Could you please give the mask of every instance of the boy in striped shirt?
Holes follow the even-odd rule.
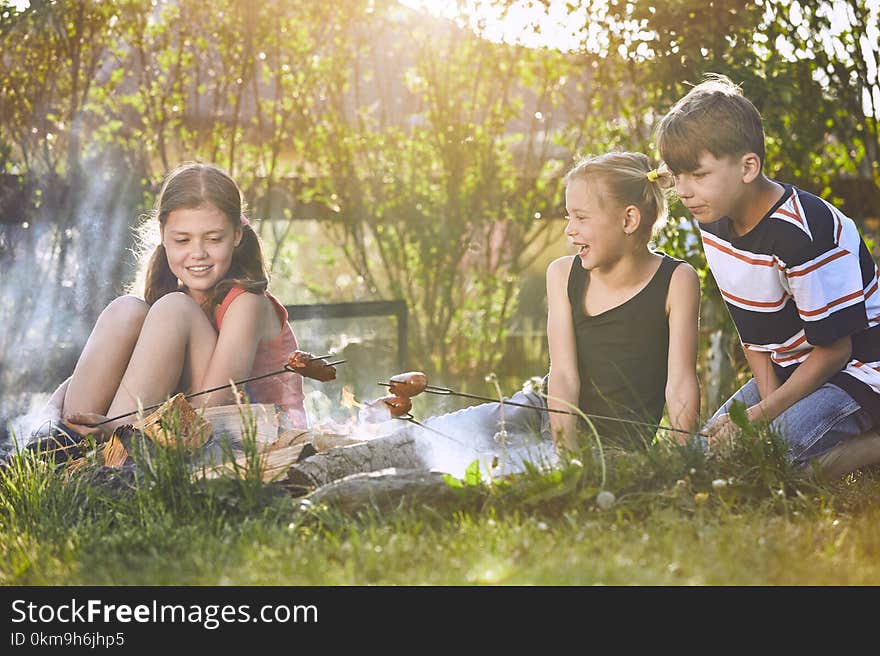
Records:
[[[880,437],[872,430],[880,424],[880,301],[877,268],[853,221],[829,203],[794,186],[768,179],[762,172],[765,150],[761,117],[754,105],[724,76],[710,75],[679,101],[660,121],[656,138],[661,157],[674,175],[676,190],[682,202],[698,221],[707,261],[736,326],[753,376],[712,418],[707,426],[710,449],[724,447],[737,433],[726,410],[734,399],[745,402],[750,421],[768,421],[788,443],[790,459],[799,465],[817,457],[824,475],[836,476],[880,460]]]

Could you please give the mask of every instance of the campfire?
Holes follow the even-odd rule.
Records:
[[[108,468],[119,469],[134,466],[129,451],[132,439],[146,439],[157,445],[179,444],[190,454],[193,475],[209,478],[226,475],[242,475],[254,461],[243,449],[243,438],[253,430],[262,480],[285,485],[295,496],[310,494],[323,487],[349,478],[384,472],[383,476],[373,476],[367,489],[385,486],[398,488],[403,480],[416,480],[420,486],[442,484],[442,478],[425,475],[432,470],[462,475],[467,464],[478,458],[487,465],[499,455],[466,425],[457,426],[454,432],[441,431],[415,419],[412,414],[413,398],[424,393],[472,397],[447,388],[430,385],[424,372],[413,371],[392,375],[385,384],[390,394],[360,403],[350,389],[344,386],[339,407],[356,411],[344,423],[323,417],[308,429],[284,427],[273,404],[238,404],[194,409],[190,399],[228,386],[173,397],[161,404],[145,408],[135,422],[121,426],[98,446],[98,463]],[[336,367],[346,361],[332,359],[332,354],[317,356],[305,351],[292,352],[284,369],[232,383],[235,387],[255,379],[294,373],[321,382],[336,381]],[[82,449],[60,453],[72,472],[88,465]],[[59,450],[49,443],[42,452],[57,456]],[[395,478],[391,471],[402,473],[403,478]],[[113,421],[135,413],[107,419]]]

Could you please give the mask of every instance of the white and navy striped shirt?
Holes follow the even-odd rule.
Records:
[[[731,219],[725,217],[701,227],[701,236],[708,263],[746,349],[770,353],[774,368],[782,381],[786,380],[798,365],[806,359],[814,345],[827,345],[847,335],[852,337],[852,358],[843,370],[828,381],[844,388],[880,425],[880,299],[877,268],[853,221],[823,199],[784,183],[785,194],[752,230],[739,237],[733,232]]]

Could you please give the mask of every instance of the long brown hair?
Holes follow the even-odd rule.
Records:
[[[225,278],[218,283],[208,297],[205,308],[211,313],[233,287],[241,287],[250,292],[264,293],[268,286],[269,278],[259,238],[250,225],[243,225],[242,220],[245,210],[245,202],[237,184],[227,173],[215,165],[195,162],[187,162],[173,169],[165,178],[151,214],[163,229],[170,213],[177,209],[194,209],[210,204],[226,215],[233,227],[242,229],[242,239],[234,250],[231,265]],[[144,296],[146,302],[151,305],[164,295],[172,292],[185,290],[169,267],[164,246],[160,243],[154,250],[147,267]]]

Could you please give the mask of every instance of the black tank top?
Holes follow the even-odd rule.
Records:
[[[594,316],[587,316],[584,309],[585,291],[589,276],[577,256],[573,260],[568,280],[568,296],[571,303],[580,381],[579,406],[584,413],[634,420],[656,425],[660,422],[665,404],[669,335],[668,321],[665,308],[668,289],[673,271],[682,261],[664,255],[659,268],[645,287],[634,296],[620,305]],[[643,446],[655,435],[653,429],[615,421],[591,419],[604,443],[627,448]]]

